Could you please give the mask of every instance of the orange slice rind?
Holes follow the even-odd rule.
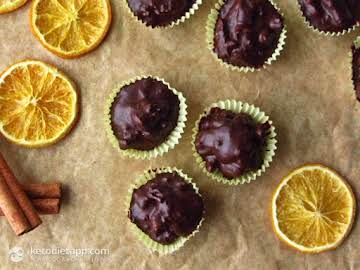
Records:
[[[276,189],[273,196],[271,204],[272,225],[277,237],[288,245],[302,252],[317,253],[336,248],[342,243],[350,231],[354,220],[356,204],[354,195],[349,185],[334,171],[322,165],[316,164],[304,166],[295,170],[283,179]]]
[[[23,6],[28,1],[26,0],[0,0],[0,14],[8,13],[16,10]]]
[[[78,99],[75,87],[71,81],[61,72],[54,67],[40,61],[32,60],[27,60],[15,64],[7,68],[0,76],[0,132],[10,141],[16,144],[28,147],[41,147],[53,144],[57,142],[69,132],[73,126],[77,117],[78,107]]]
[[[111,6],[109,0],[34,0],[30,12],[30,23],[32,32],[45,48],[57,55],[64,58],[76,58],[95,49],[102,41],[105,37],[110,27],[112,15],[111,10]]]

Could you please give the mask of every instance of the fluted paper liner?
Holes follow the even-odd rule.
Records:
[[[145,233],[133,223],[129,220],[130,225],[133,232],[136,236],[149,250],[153,252],[157,252],[161,255],[164,255],[172,253],[176,251],[184,245],[187,240],[188,240],[197,233],[204,220],[203,216],[197,227],[189,236],[185,237],[181,236],[172,243],[167,245],[161,244],[157,242],[152,239]],[[175,172],[187,182],[191,183],[196,193],[200,196],[199,190],[195,183],[192,182],[192,179],[185,174],[181,170],[174,167],[164,167],[166,168],[150,169],[146,171],[136,179],[129,189],[125,201],[125,210],[127,216],[130,207],[133,191],[141,186],[145,184],[149,181],[155,178],[156,175],[162,173],[170,173]],[[205,210],[202,215],[204,216]]]
[[[195,2],[189,10],[182,16],[178,19],[172,22],[168,25],[162,26],[156,26],[146,25],[146,23],[136,16],[130,7],[129,8],[128,1],[126,0],[124,0],[128,10],[131,16],[136,21],[148,27],[155,28],[171,28],[184,22],[192,16],[199,8],[202,3],[202,0],[196,0]]]
[[[224,184],[233,185],[237,185],[247,183],[249,183],[257,177],[264,173],[269,166],[272,161],[275,154],[277,140],[276,139],[276,135],[275,128],[272,124],[272,121],[270,121],[268,116],[258,108],[253,105],[239,101],[233,100],[225,100],[213,104],[202,113],[197,121],[196,120],[195,126],[193,129],[192,142],[192,146],[193,154],[195,158],[197,163],[206,175],[219,182]],[[198,153],[195,146],[196,135],[198,134],[200,120],[210,112],[211,108],[215,108],[213,107],[218,107],[222,109],[233,111],[235,113],[245,113],[251,116],[256,123],[264,123],[268,121],[271,126],[269,130],[269,133],[266,138],[266,144],[264,154],[264,159],[261,168],[255,171],[251,171],[246,173],[239,177],[233,179],[229,179],[225,178],[219,170],[212,172],[207,171],[205,162],[201,156]]]
[[[303,20],[306,26],[314,32],[320,35],[331,37],[337,37],[342,36],[351,32],[355,30],[360,24],[359,22],[355,24],[355,25],[348,29],[342,30],[344,31],[339,32],[323,31],[316,28],[312,25],[311,24],[302,12],[300,3],[296,0],[297,2],[298,9]]]
[[[356,49],[357,47],[357,49],[360,48],[360,36],[358,36],[353,43]]]
[[[185,128],[185,123],[187,119],[187,109],[186,100],[182,93],[176,90],[169,85],[164,79],[154,76],[147,75],[145,76],[139,76],[124,82],[120,84],[112,90],[112,92],[106,102],[105,109],[105,128],[109,139],[111,143],[122,155],[138,159],[149,159],[157,157],[162,155],[175,147],[176,143],[177,145]],[[179,107],[179,114],[176,126],[163,143],[153,149],[149,150],[125,149],[120,148],[118,140],[114,134],[111,124],[111,108],[114,101],[117,95],[124,87],[133,83],[137,81],[146,78],[152,78],[157,80],[163,83],[175,94],[176,94],[180,102]]]
[[[353,56],[352,47],[349,53],[348,54],[349,64],[349,68],[350,80],[351,78],[353,88],[352,89],[352,93],[354,93],[356,98],[357,98],[356,95],[355,83],[353,79]],[[360,36],[358,36],[353,43],[353,44],[355,47],[355,49],[359,49],[360,47]]]
[[[214,50],[215,27],[216,25],[217,19],[220,14],[220,9],[224,4],[226,0],[219,0],[219,2],[215,4],[215,8],[211,9],[206,24],[206,40],[207,46],[211,53],[217,61],[223,66],[233,71],[243,72],[245,73],[250,72],[254,72],[260,70],[269,66],[279,57],[281,52],[284,48],[287,30],[285,23],[279,38],[278,45],[271,57],[266,60],[262,67],[258,68],[244,66],[240,67],[227,62],[218,57]],[[284,17],[280,10],[277,6],[273,1],[269,0],[271,3],[277,10],[281,15],[284,19]]]

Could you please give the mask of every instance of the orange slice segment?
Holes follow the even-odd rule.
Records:
[[[42,62],[33,60],[28,60],[13,65],[6,69],[0,76],[0,131],[7,139],[16,144],[29,147],[40,147],[49,145],[58,141],[68,133],[76,120],[78,105],[77,93],[73,84],[66,76],[55,68]]]
[[[34,0],[30,11],[31,29],[34,34],[41,43],[49,50],[60,57],[67,58],[74,58],[91,51],[97,47],[104,38],[109,29],[111,21],[111,6],[109,0]]]
[[[11,12],[23,6],[27,1],[28,0],[0,0],[0,14],[7,13]]]
[[[356,203],[352,190],[346,182],[336,172],[324,166],[315,164],[305,166],[297,169],[284,178],[275,191],[272,201],[272,217],[273,227],[277,236],[287,244],[296,249],[303,252],[317,253],[336,248],[346,237],[350,230],[354,219]]]

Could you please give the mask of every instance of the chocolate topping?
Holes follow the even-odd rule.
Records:
[[[279,39],[284,26],[282,17],[273,5],[267,0],[227,0],[221,9],[215,28],[214,51],[222,60],[229,63],[240,67],[244,66],[258,68],[264,65],[267,59],[271,57],[278,45]]]
[[[137,81],[123,88],[117,95],[111,107],[111,123],[113,131],[118,140],[121,149],[127,149],[150,150],[164,142],[168,136],[176,126],[179,113],[179,99],[165,84],[157,80],[150,78],[146,78]]]
[[[162,244],[170,244],[176,240],[179,236],[188,236],[196,229],[202,218],[203,212],[203,202],[201,196],[197,194],[192,185],[186,181],[175,172],[171,173],[163,173],[157,174],[155,178],[149,181],[139,188],[134,190],[131,201],[129,213],[130,220],[134,223],[153,240]]]
[[[137,17],[149,26],[155,27],[158,26],[166,26],[170,24],[170,23],[179,19],[189,11],[195,2],[195,0],[128,0],[128,4],[130,8]]]
[[[207,169],[210,173],[217,169],[228,179],[232,179],[240,176],[246,172],[260,168],[263,162],[263,158],[266,139],[270,126],[268,122],[261,124],[256,124],[252,118],[247,114],[242,113],[236,114],[231,111],[218,108],[212,108],[209,114],[201,119],[199,125],[199,131],[196,137],[195,145],[198,153],[205,160]]]
[[[352,78],[356,95],[357,100],[360,101],[360,48],[355,48],[355,46],[352,46],[352,56],[353,54],[352,63]]]
[[[352,27],[359,21],[360,15],[360,0],[298,0],[303,14],[311,25],[319,30],[327,32],[341,32],[344,30],[350,29]]]

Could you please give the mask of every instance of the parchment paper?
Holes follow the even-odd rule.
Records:
[[[44,149],[25,149],[0,139],[0,149],[21,181],[47,182],[53,180],[61,181],[66,187],[64,204],[60,215],[43,217],[43,224],[32,232],[20,237],[15,236],[4,218],[0,219],[0,269],[241,269],[360,269],[360,224],[356,221],[348,239],[337,250],[315,255],[307,255],[295,252],[278,241],[272,231],[268,209],[272,192],[281,178],[292,169],[305,163],[319,162],[338,170],[350,183],[359,198],[360,186],[358,161],[360,153],[360,104],[355,101],[350,79],[348,54],[351,43],[360,31],[338,38],[320,37],[306,28],[297,10],[296,1],[281,0],[277,1],[285,16],[289,32],[286,46],[279,60],[266,70],[252,74],[243,74],[226,70],[215,61],[206,48],[204,27],[209,11],[216,1],[207,0],[190,20],[173,29],[152,30],[132,20],[122,0],[112,1],[114,19],[110,33],[104,42],[96,51],[76,60],[63,60],[53,55],[42,47],[30,33],[28,19],[29,4],[20,10],[0,17],[0,69],[24,58],[36,58],[56,65],[75,81],[81,94],[82,105],[80,121],[71,134],[58,144]],[[228,97],[255,104],[271,117],[277,129],[279,146],[274,162],[264,175],[251,184],[235,187],[220,185],[207,178],[194,163],[190,148],[191,129],[202,110],[211,103]],[[187,127],[179,145],[163,157],[149,161],[138,161],[121,157],[108,141],[105,133],[103,119],[104,103],[112,88],[121,81],[141,74],[150,74],[162,77],[187,97],[189,112]],[[174,255],[162,257],[149,253],[131,233],[128,225],[123,203],[128,187],[137,175],[148,167],[177,166],[190,175],[199,186],[206,203],[206,220],[199,233]],[[51,262],[49,258],[41,262],[28,255],[19,263],[9,260],[9,248],[20,247],[27,253],[33,248],[109,248],[109,255],[101,261],[93,262],[84,260]]]

